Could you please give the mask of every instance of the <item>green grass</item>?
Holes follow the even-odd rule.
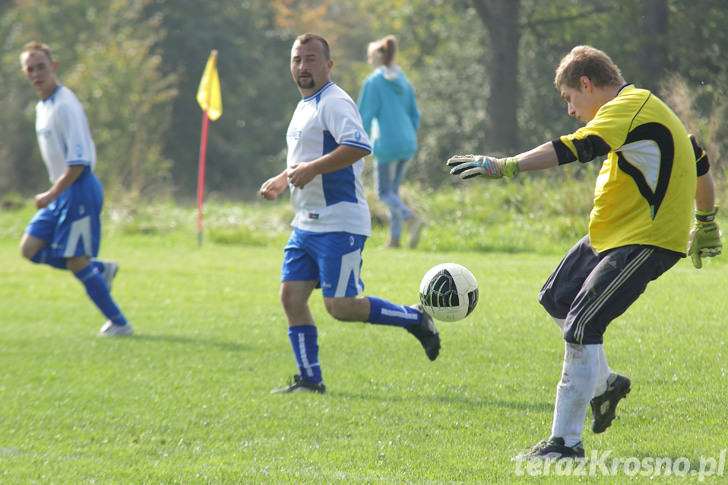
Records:
[[[479,280],[482,298],[474,314],[462,322],[439,324],[444,346],[437,362],[429,362],[417,342],[403,330],[337,322],[326,315],[318,292],[310,302],[319,327],[322,365],[329,392],[325,395],[270,395],[268,390],[285,383],[295,366],[277,296],[282,247],[287,229],[272,216],[285,214],[285,206],[239,207],[212,204],[205,244],[198,249],[194,229],[194,210],[156,205],[126,217],[112,205],[101,255],[118,261],[122,267],[114,285],[114,296],[136,328],[132,338],[100,339],[95,336],[103,320],[74,279],[63,272],[29,264],[17,255],[17,240],[32,210],[0,212],[0,365],[0,483],[459,483],[631,483],[641,476],[532,477],[518,474],[511,457],[549,434],[555,388],[560,373],[564,341],[536,300],[537,291],[570,243],[561,243],[560,253],[456,251],[431,250],[426,239],[421,251],[378,249],[386,234],[379,227],[364,253],[365,292],[402,303],[415,303],[420,276],[434,264],[452,260],[468,266]],[[618,421],[603,435],[584,434],[586,448],[622,458],[687,457],[696,472],[700,457],[718,457],[725,447],[725,390],[728,386],[725,289],[728,285],[727,265],[720,257],[698,272],[685,260],[649,287],[645,295],[608,329],[606,349],[612,367],[632,377],[633,391],[620,407]],[[685,479],[660,475],[654,483],[685,483]],[[224,228],[228,236],[215,241],[210,233]],[[726,482],[726,477],[706,478],[706,482]]]

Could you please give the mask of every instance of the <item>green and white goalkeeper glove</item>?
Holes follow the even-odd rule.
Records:
[[[696,211],[695,215],[696,219],[695,224],[690,233],[688,248],[688,254],[692,259],[693,266],[698,269],[702,268],[702,262],[701,257],[712,257],[720,255],[722,250],[722,245],[720,237],[720,231],[715,218],[718,208],[716,207],[709,211]]]
[[[449,174],[458,176],[462,179],[467,179],[478,176],[496,179],[496,178],[509,177],[516,175],[519,171],[518,162],[515,157],[505,158],[496,158],[488,156],[478,155],[456,155],[447,160],[447,166],[452,167]]]

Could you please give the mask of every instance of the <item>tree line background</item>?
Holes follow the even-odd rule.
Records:
[[[728,4],[723,0],[223,0],[206,2],[187,0],[20,0],[0,2],[0,29],[3,45],[2,79],[5,92],[0,101],[0,194],[27,195],[46,189],[49,180],[39,154],[33,128],[36,94],[21,74],[18,56],[24,43],[35,39],[48,43],[59,63],[59,80],[74,90],[86,108],[99,159],[97,170],[111,196],[136,198],[171,197],[181,200],[194,198],[202,114],[194,98],[210,50],[217,49],[224,115],[210,126],[206,180],[207,192],[242,201],[253,197],[261,183],[285,165],[285,131],[299,95],[289,73],[290,46],[297,35],[306,31],[320,33],[330,41],[335,64],[331,77],[357,100],[363,78],[371,71],[365,60],[367,43],[390,33],[397,36],[400,46],[398,61],[413,84],[422,116],[418,152],[410,174],[413,181],[431,189],[451,182],[442,163],[454,153],[514,154],[576,129],[580,124],[566,115],[566,107],[553,86],[553,72],[561,57],[577,44],[591,44],[606,51],[620,67],[626,80],[655,91],[677,112],[708,149],[720,187],[726,186],[722,154],[727,153],[728,69],[725,53],[728,48]],[[596,164],[588,164],[572,173],[595,173]],[[557,177],[561,174],[551,171],[540,176]]]

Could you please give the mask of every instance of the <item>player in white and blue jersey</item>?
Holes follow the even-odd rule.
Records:
[[[326,40],[314,34],[303,34],[295,40],[291,53],[291,72],[302,97],[293,115],[287,133],[287,168],[261,185],[260,193],[265,199],[274,200],[289,186],[295,214],[292,233],[285,248],[281,279],[280,298],[288,323],[288,333],[299,371],[291,384],[273,392],[326,392],[318,357],[317,330],[307,302],[314,289],[321,287],[326,309],[335,318],[342,321],[357,321],[405,328],[419,340],[430,360],[435,360],[440,350],[440,338],[431,318],[423,312],[421,306],[398,305],[376,297],[359,297],[364,287],[360,274],[364,244],[371,231],[371,219],[362,184],[363,157],[372,151],[356,105],[347,93],[330,81],[330,70],[333,65]]]
[[[36,106],[36,132],[41,154],[47,168],[52,186],[49,190],[35,196],[35,205],[39,210],[27,226],[20,245],[21,254],[32,262],[46,264],[59,269],[69,269],[83,285],[89,297],[108,320],[101,328],[100,336],[130,335],[133,329],[110,295],[111,283],[118,269],[118,264],[95,259],[99,251],[101,234],[100,217],[103,201],[102,186],[93,172],[96,162],[96,152],[83,108],[73,92],[59,83],[56,73],[58,62],[54,61],[47,45],[32,41],[24,47],[20,57],[23,72],[41,99]]]

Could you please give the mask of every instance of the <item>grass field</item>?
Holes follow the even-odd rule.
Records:
[[[269,390],[283,384],[296,369],[277,296],[283,240],[277,235],[248,244],[208,242],[198,249],[194,233],[109,230],[100,254],[122,265],[112,292],[137,331],[131,338],[101,339],[95,336],[103,321],[70,274],[26,263],[17,255],[17,244],[27,213],[0,216],[0,366],[0,484],[53,483],[636,483],[728,482],[728,469],[719,476],[699,476],[728,449],[725,424],[728,350],[726,332],[728,264],[718,259],[697,272],[686,259],[649,287],[645,295],[608,329],[606,349],[612,368],[633,378],[632,392],[620,406],[618,420],[604,435],[584,434],[587,457],[594,451],[627,461],[613,473],[561,478],[554,469],[533,471],[550,475],[538,477],[509,459],[549,434],[555,388],[561,368],[564,341],[535,298],[541,284],[558,262],[560,254],[447,251],[378,249],[383,234],[376,234],[365,251],[363,276],[367,293],[406,304],[415,303],[420,276],[434,264],[453,260],[469,267],[480,281],[481,299],[473,315],[460,323],[438,324],[444,344],[438,361],[429,362],[417,341],[400,329],[337,322],[326,315],[318,292],[311,303],[319,328],[320,357],[329,393],[325,395],[270,395]],[[646,468],[653,458],[669,458],[686,478]]]

